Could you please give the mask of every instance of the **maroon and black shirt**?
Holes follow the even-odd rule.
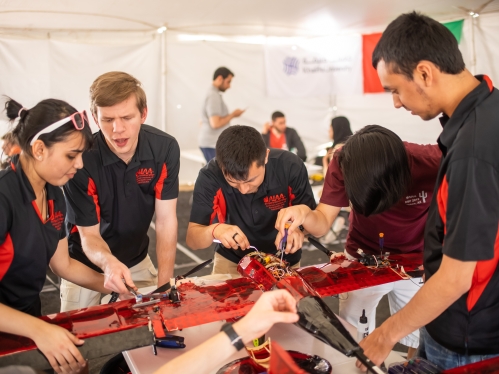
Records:
[[[499,219],[499,91],[495,89],[487,76],[477,76],[481,83],[462,100],[450,118],[444,115],[441,119],[443,130],[438,140],[443,156],[425,231],[424,266],[427,280],[438,271],[443,255],[462,261],[477,261],[470,290],[457,300],[438,317],[426,326],[427,331],[436,342],[457,353],[470,355],[499,354],[499,348],[499,243],[498,231]]]
[[[215,159],[211,160],[200,172],[195,185],[190,222],[207,226],[216,222],[238,226],[247,237],[251,245],[264,252],[272,254],[276,253],[275,241],[277,234],[275,224],[279,210],[292,205],[304,204],[315,210],[316,205],[308,177],[307,171],[303,161],[294,154],[283,150],[271,149],[265,169],[264,181],[259,187],[256,193],[248,194],[241,194],[237,189],[230,186],[225,179]],[[237,263],[248,251],[236,250],[217,244],[216,251],[221,255],[231,261]],[[300,261],[301,249],[293,254],[285,255],[284,259],[292,265]]]
[[[353,209],[350,214],[350,224],[345,249],[351,256],[358,257],[357,251],[360,247],[367,255],[379,254],[379,233],[384,233],[384,250],[393,254],[415,253],[424,251],[424,230],[428,211],[432,197],[441,157],[441,152],[437,145],[422,145],[404,142],[408,158],[411,176],[411,184],[406,194],[400,201],[385,212],[367,217],[357,213]],[[324,187],[320,202],[335,207],[349,207],[349,200],[345,188],[343,175],[338,163],[337,157],[332,157],[325,179]]]
[[[149,240],[147,234],[155,209],[155,199],[166,200],[178,198],[179,184],[178,179],[180,150],[177,141],[171,136],[156,128],[143,124],[140,129],[137,150],[128,165],[109,149],[104,137],[100,131],[94,134],[94,144],[91,150],[83,154],[84,167],[76,173],[75,177],[64,186],[64,190],[67,203],[67,227],[69,235],[69,244],[70,256],[97,271],[103,271],[91,263],[82,250],[80,237],[76,226],[88,227],[100,223],[100,234],[111,250],[112,254],[126,266],[131,267],[141,262],[147,256]]]
[[[0,171],[0,303],[29,314],[37,316],[41,315],[39,294],[43,287],[46,275],[47,267],[58,246],[60,240],[65,238],[64,218],[66,212],[63,194],[61,188],[46,184],[49,219],[43,219],[36,203],[36,196],[30,183],[22,169],[18,156],[14,156],[10,166],[5,170]]]

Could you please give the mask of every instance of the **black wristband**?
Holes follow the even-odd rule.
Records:
[[[220,331],[222,331],[226,333],[230,340],[232,345],[239,351],[243,348],[244,348],[244,344],[241,338],[235,331],[231,323],[225,323],[222,327]]]

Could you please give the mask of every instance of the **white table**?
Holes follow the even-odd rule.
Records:
[[[206,161],[203,154],[199,148],[194,148],[196,149],[192,149],[182,150],[180,152],[180,156],[186,159],[191,160],[200,164],[200,167],[206,164]]]
[[[207,163],[203,155],[203,154],[199,148],[193,149],[185,149],[180,151],[180,156],[188,160],[190,160],[200,164],[200,168]],[[322,173],[323,167],[320,165],[316,165],[311,163],[305,162],[305,165],[307,169],[308,174],[311,175],[317,173]]]
[[[154,356],[150,346],[123,352],[125,358],[129,367],[133,374],[148,374],[153,372],[167,362],[200,344],[220,331],[223,322],[216,322],[185,329],[172,333],[185,337],[186,349],[177,349],[157,348],[157,356]],[[285,350],[293,350],[308,354],[315,354],[328,360],[333,367],[333,373],[338,374],[363,373],[355,367],[356,358],[349,358],[318,340],[295,325],[285,324],[276,324],[267,335],[271,337],[272,341],[277,341]],[[387,366],[391,363],[404,361],[404,357],[392,351],[385,362]],[[235,353],[219,366],[220,367],[234,360],[248,355],[245,349]],[[356,329],[351,325],[346,322],[342,321],[351,333],[356,334]],[[209,373],[216,373],[217,369]]]

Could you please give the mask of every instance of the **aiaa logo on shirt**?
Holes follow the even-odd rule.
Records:
[[[283,208],[284,208],[287,198],[284,194],[282,194],[282,193],[278,195],[268,196],[263,199],[264,203],[268,209],[273,210],[279,210]]]
[[[61,230],[62,224],[64,222],[64,218],[63,214],[59,211],[58,211],[54,213],[50,219],[50,221],[54,228],[56,228],[58,231]]]
[[[144,184],[148,183],[154,178],[155,174],[153,169],[151,168],[140,168],[136,173],[136,179],[138,184]]]

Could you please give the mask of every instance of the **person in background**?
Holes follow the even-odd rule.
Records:
[[[208,91],[203,104],[201,127],[198,136],[198,143],[207,163],[215,156],[215,146],[218,138],[223,131],[229,126],[232,119],[241,116],[245,110],[237,109],[230,113],[222,97],[222,93],[230,88],[234,73],[225,67],[220,67],[214,72],[213,81]]]
[[[272,122],[264,125],[262,132],[262,136],[268,148],[272,148],[288,150],[298,155],[299,158],[305,161],[307,157],[305,148],[301,139],[295,129],[288,127],[287,128],[285,115],[279,111],[275,111],[271,117]]]
[[[98,77],[90,88],[90,94],[92,115],[100,130],[93,135],[94,141],[93,148],[83,154],[84,168],[63,187],[68,205],[68,210],[66,219],[71,257],[104,274],[106,278],[106,286],[116,292],[127,292],[124,282],[131,287],[144,287],[168,283],[173,275],[177,241],[177,223],[176,208],[179,189],[178,177],[180,162],[180,151],[176,139],[155,127],[144,124],[148,112],[146,95],[137,79],[125,72],[108,72]],[[64,280],[61,284],[61,312],[100,304],[100,294]],[[149,256],[149,238],[147,234],[155,214],[157,271]]]
[[[225,325],[223,330],[197,347],[167,363],[157,370],[154,374],[164,374],[175,373],[194,374],[214,371],[224,363],[229,357],[249,343],[267,333],[275,323],[296,323],[299,318],[297,312],[295,300],[287,290],[276,290],[263,293],[247,315],[230,326]]]
[[[327,174],[327,169],[332,157],[333,151],[334,149],[345,142],[349,137],[353,135],[350,125],[349,120],[343,116],[339,116],[332,119],[331,124],[329,128],[329,137],[332,141],[332,146],[328,150],[327,154],[323,158],[323,175],[326,176]]]
[[[329,134],[330,139],[332,139],[333,143],[333,147],[343,143],[353,134],[351,129],[349,120],[343,116],[339,116],[332,119]]]
[[[330,228],[342,207],[352,206],[349,229],[345,249],[346,257],[353,260],[361,256],[357,252],[359,248],[367,255],[380,255],[379,234],[384,233],[383,251],[391,254],[422,253],[424,245],[424,229],[438,169],[441,153],[437,145],[421,145],[404,142],[393,132],[380,126],[371,125],[365,127],[350,137],[342,147],[336,150],[326,175],[323,193],[318,207],[314,210],[302,205],[286,208],[279,212],[276,226],[282,234],[284,224],[289,220],[294,221],[289,230],[293,232],[300,224],[314,236],[321,236]],[[403,280],[343,294],[340,298],[340,316],[356,326],[364,308],[368,318],[370,331],[374,330],[375,324],[376,308],[383,295],[387,294],[390,306],[390,313],[394,314],[410,301],[419,288],[419,279]],[[408,355],[413,356],[419,343],[418,331],[399,337],[399,343],[409,347]]]
[[[21,149],[19,145],[18,145],[14,135],[13,136],[12,132],[6,132],[1,138],[2,141],[3,139],[2,150],[3,152],[6,156],[11,157],[20,153],[21,153]]]
[[[334,150],[338,149],[353,133],[352,132],[349,121],[345,116],[339,116],[332,119],[329,129],[329,137],[332,141],[332,145],[327,150],[326,155],[322,157],[323,175],[325,179],[329,165],[333,156]],[[323,244],[330,244],[337,240],[341,231],[345,226],[347,216],[350,211],[350,207],[343,207],[342,210],[344,213],[340,212],[334,220],[330,230],[318,240]]]
[[[104,286],[104,276],[69,257],[64,220],[66,208],[61,187],[83,167],[82,153],[92,145],[92,135],[85,112],[78,112],[66,102],[54,99],[43,100],[30,110],[10,98],[5,105],[7,115],[11,121],[19,117],[19,121],[12,134],[22,150],[21,155],[14,155],[8,168],[0,173],[0,331],[23,336],[32,339],[57,373],[78,373],[86,367],[86,363],[76,346],[84,343],[65,329],[45,322],[37,317],[41,315],[40,293],[43,287],[48,265],[57,276],[102,293],[110,293]]]
[[[235,125],[228,128],[220,136],[216,145],[216,157],[200,170],[194,189],[192,209],[186,237],[187,245],[194,250],[208,248],[214,240],[218,241],[214,258],[213,274],[228,274],[238,278],[237,265],[251,245],[266,253],[275,254],[281,237],[274,226],[278,211],[283,207],[298,204],[304,204],[312,209],[316,206],[305,165],[294,153],[276,149],[267,149],[260,133],[252,127]],[[284,259],[294,266],[299,264],[304,236],[298,229],[294,234],[288,236]]]
[[[2,153],[4,153],[0,156],[6,156],[5,160],[0,164],[0,170],[5,169],[10,165],[10,161],[13,156],[21,153],[21,149],[16,140],[12,132],[6,132],[1,138],[2,142]]]

